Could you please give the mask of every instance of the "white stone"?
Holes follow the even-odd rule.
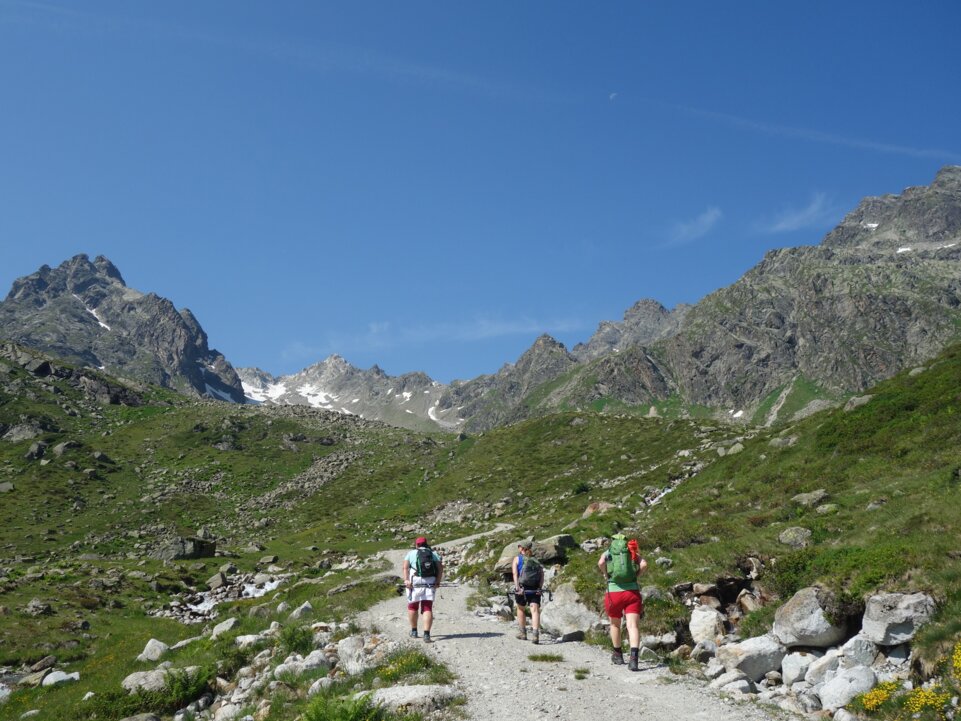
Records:
[[[783,682],[788,687],[799,681],[803,680],[808,669],[813,662],[822,656],[822,654],[813,652],[803,651],[795,651],[786,655],[782,661],[781,669]]]
[[[721,674],[711,681],[710,685],[712,688],[719,689],[730,684],[747,678],[745,674],[741,671],[736,669],[734,670],[726,671]]]
[[[243,635],[237,636],[234,640],[236,645],[241,648],[246,648],[255,644],[261,640],[261,636],[256,634],[249,634],[247,635]]]
[[[858,717],[852,713],[843,708],[836,710],[833,717],[833,721],[858,721]]]
[[[786,648],[774,637],[766,634],[737,643],[720,646],[717,652],[717,658],[728,670],[739,669],[751,679],[756,682],[765,676],[769,671],[780,670],[782,661],[786,653]]]
[[[326,677],[322,677],[313,683],[308,690],[307,696],[309,698],[322,692],[334,683],[333,679]]]
[[[715,609],[708,606],[698,606],[693,609],[689,626],[690,633],[695,643],[706,641],[714,642],[724,634],[724,616]]]
[[[314,651],[313,651],[304,658],[302,664],[306,670],[314,670],[320,668],[329,668],[329,663],[323,650],[319,649]]]
[[[354,635],[343,639],[337,644],[337,653],[339,660],[338,668],[342,668],[348,675],[354,675],[363,672],[367,666],[364,650],[364,642],[362,637],[358,635]]]
[[[563,640],[581,640],[587,632],[600,626],[600,619],[597,613],[583,605],[572,583],[564,583],[554,590],[553,601],[545,605],[541,612],[541,628],[552,635]]]
[[[935,603],[931,597],[922,593],[908,594],[888,593],[875,595],[868,599],[863,619],[861,635],[882,646],[896,645],[912,640],[918,629],[935,613]]]
[[[239,705],[229,703],[221,706],[214,715],[214,721],[231,721],[239,716],[242,709]]]
[[[230,631],[236,627],[239,623],[238,619],[232,617],[216,625],[211,632],[211,640],[218,638],[221,635]]]
[[[843,640],[846,632],[846,625],[835,625],[827,619],[818,597],[820,591],[814,587],[807,587],[799,591],[776,611],[772,635],[786,646],[829,647]]]
[[[305,668],[302,662],[297,661],[293,661],[288,663],[283,663],[277,666],[274,670],[274,678],[282,681],[282,676],[287,675],[295,677],[301,676],[305,672]]]
[[[860,694],[870,691],[876,685],[876,676],[870,668],[861,666],[853,668],[842,670],[831,680],[824,684],[819,691],[819,697],[824,708],[833,711],[844,706]]]
[[[290,614],[289,618],[293,620],[299,620],[313,613],[313,608],[309,601],[306,601],[298,607]]]
[[[151,638],[147,643],[142,653],[137,658],[138,661],[145,662],[154,662],[159,661],[162,656],[171,648],[165,643],[156,639]]]
[[[409,713],[420,713],[424,714],[444,707],[456,701],[461,701],[465,699],[464,694],[451,686],[441,685],[420,685],[416,686],[397,686],[378,689],[372,693],[372,701],[374,705],[387,707],[390,711]],[[362,692],[354,697],[358,698],[369,692]]]
[[[42,686],[49,687],[71,682],[75,682],[80,680],[80,676],[77,672],[69,674],[58,670],[52,672],[45,676],[42,682]]]
[[[827,651],[824,656],[812,662],[806,671],[804,680],[813,686],[824,682],[826,676],[830,673],[837,669],[839,662],[840,650],[836,648]]]
[[[748,679],[744,678],[727,684],[721,687],[720,691],[724,693],[735,693],[750,694],[756,691],[754,684]]]
[[[877,658],[879,650],[876,644],[865,636],[858,634],[850,639],[841,647],[841,651],[846,658],[852,661],[854,665],[871,666]]]

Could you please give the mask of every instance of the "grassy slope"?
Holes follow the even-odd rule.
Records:
[[[930,590],[944,608],[921,641],[930,649],[961,631],[961,573],[957,569],[961,483],[961,348],[953,348],[918,376],[904,374],[876,388],[872,402],[850,412],[832,411],[746,439],[741,453],[719,457],[715,445],[728,445],[737,429],[701,422],[569,412],[533,420],[458,441],[453,436],[426,436],[373,424],[361,425],[319,413],[284,419],[258,409],[186,401],[159,391],[150,391],[151,404],[141,408],[110,407],[77,419],[64,415],[57,402],[77,403],[72,389],[26,393],[0,399],[0,422],[15,423],[22,416],[46,416],[61,432],[46,434],[52,444],[69,437],[82,445],[45,466],[21,458],[30,442],[0,444],[0,480],[13,480],[17,491],[0,498],[0,541],[11,588],[0,595],[0,663],[17,663],[54,652],[93,685],[116,684],[114,660],[131,659],[151,634],[170,642],[194,632],[144,616],[143,608],[170,597],[136,576],[142,571],[173,587],[201,585],[222,561],[186,562],[166,566],[142,558],[145,551],[127,531],[159,520],[186,532],[207,524],[228,538],[235,551],[249,539],[259,540],[293,569],[309,577],[316,554],[304,547],[367,552],[408,542],[412,527],[441,538],[483,530],[499,519],[517,524],[517,530],[476,544],[491,554],[519,535],[549,536],[566,528],[579,542],[623,526],[638,536],[649,559],[665,554],[675,562],[670,572],[653,565],[647,582],[664,586],[735,573],[738,558],[752,554],[767,562],[763,585],[782,594],[816,580],[831,585],[852,603],[875,589]],[[270,517],[268,529],[237,531],[237,502],[268,491],[308,467],[314,458],[349,449],[362,454],[339,478]],[[600,601],[592,557],[576,550],[564,572],[590,600]],[[216,480],[212,498],[187,497],[175,492],[144,502],[144,494],[178,486],[183,478]],[[796,553],[777,543],[778,533],[793,524],[811,529],[816,544]],[[793,495],[820,488],[827,490],[836,509],[824,515],[790,502]],[[708,466],[655,506],[647,508],[642,499],[687,473],[685,465],[697,461]],[[649,607],[648,631],[680,622],[684,611],[670,602]],[[31,620],[17,611],[33,596],[56,601],[57,615]],[[54,560],[42,578],[30,578],[31,564],[12,561],[18,554]],[[284,434],[335,437],[334,447],[303,441],[284,449]],[[82,476],[94,450],[106,452],[116,463],[99,465],[95,479]],[[616,509],[584,519],[580,516],[590,501],[614,502]],[[118,589],[100,589],[92,579],[110,574],[121,577]],[[456,501],[461,512],[441,522],[434,511]],[[239,450],[218,452],[210,445],[228,434]],[[242,570],[253,569],[260,553],[233,559]],[[768,442],[777,435],[798,439],[791,447],[773,448]],[[93,550],[110,558],[81,562],[76,555]],[[320,604],[321,589],[296,592]],[[489,562],[465,569],[481,576],[489,573]],[[75,693],[70,689],[47,692],[50,700]],[[89,639],[73,622],[90,620]],[[33,692],[17,699],[17,708],[36,699]],[[343,571],[330,584],[357,576]]]

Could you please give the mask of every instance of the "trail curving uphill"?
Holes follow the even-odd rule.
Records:
[[[456,684],[467,696],[466,716],[476,721],[512,721],[549,718],[579,721],[643,718],[647,721],[765,721],[789,717],[785,712],[725,699],[699,681],[675,675],[663,667],[642,664],[640,672],[629,672],[626,666],[612,666],[608,650],[581,643],[543,643],[536,645],[515,638],[516,625],[476,615],[465,606],[473,588],[464,585],[440,588],[434,608],[433,644],[408,638],[406,607],[403,597],[382,602],[360,616],[361,624],[374,626],[393,639],[421,647],[460,676]],[[391,573],[398,574],[407,549],[387,552],[382,555],[392,563]],[[558,654],[564,659],[556,662],[535,662],[528,659],[531,654]],[[438,550],[450,550],[485,534],[438,544]],[[588,670],[584,680],[575,679],[575,669]],[[495,533],[510,528],[505,524],[487,533]]]

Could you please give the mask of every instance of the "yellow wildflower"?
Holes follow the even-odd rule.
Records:
[[[871,712],[876,710],[892,697],[899,685],[895,682],[888,681],[880,684],[870,691],[861,696],[861,704],[866,711]]]

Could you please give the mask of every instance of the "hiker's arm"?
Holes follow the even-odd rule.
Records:
[[[642,574],[647,570],[648,566],[647,562],[645,558],[641,557],[638,567],[638,575]]]
[[[512,572],[513,582],[515,593],[520,588],[518,574],[518,563],[519,559],[518,556],[515,556],[512,562]]]
[[[410,576],[410,566],[409,562],[405,557],[403,564],[403,569],[404,585],[410,589],[412,582]]]
[[[607,553],[603,553],[600,558],[598,562],[598,566],[605,580],[608,580],[608,573],[606,565],[607,561]]]

